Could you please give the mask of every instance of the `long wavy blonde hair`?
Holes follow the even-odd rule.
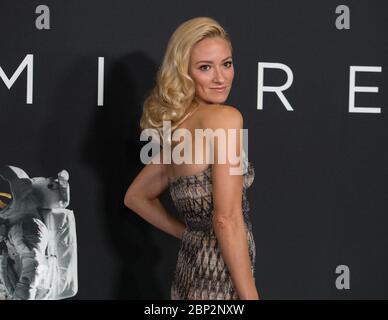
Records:
[[[213,19],[208,17],[198,17],[189,20],[181,24],[174,32],[169,40],[162,64],[158,70],[156,78],[156,84],[149,95],[145,100],[143,106],[143,113],[140,122],[141,129],[154,128],[161,132],[163,121],[171,121],[171,129],[173,130],[186,118],[195,110],[191,107],[197,103],[195,96],[195,84],[188,72],[191,53],[193,46],[200,41],[206,38],[219,37],[227,41],[232,51],[231,39],[229,35],[219,23]]]

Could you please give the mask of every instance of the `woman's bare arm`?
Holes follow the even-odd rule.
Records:
[[[243,300],[248,299],[259,299],[254,279],[252,274],[248,248],[248,241],[242,211],[242,199],[243,175],[231,175],[229,169],[234,166],[227,160],[226,164],[221,164],[217,155],[217,149],[220,143],[215,139],[214,148],[215,160],[213,166],[212,174],[214,209],[213,216],[213,224],[223,258],[227,266],[239,298]],[[239,129],[243,128],[243,120],[241,114],[237,109],[227,106],[219,106],[220,109],[213,113],[214,116],[207,116],[206,125],[214,130],[218,128],[224,129],[227,138],[228,129],[237,129],[237,142],[233,151],[238,156],[240,155],[239,150],[240,146],[239,139]],[[223,150],[228,155],[228,148]],[[226,139],[226,145],[228,145],[228,139]]]
[[[171,235],[180,239],[186,227],[183,222],[182,222],[167,212],[161,203],[158,197],[168,186],[168,178],[165,164],[147,164],[136,177],[129,187],[125,195],[124,200],[125,206],[129,208],[145,220],[159,229]]]

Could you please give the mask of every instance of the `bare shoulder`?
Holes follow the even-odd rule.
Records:
[[[228,105],[219,104],[212,105],[204,107],[203,110],[202,122],[204,127],[212,128],[229,127],[231,128],[236,127],[242,127],[243,121],[243,117],[240,111],[236,107]]]

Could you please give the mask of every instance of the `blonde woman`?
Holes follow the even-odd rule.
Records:
[[[234,76],[231,41],[228,34],[216,20],[206,17],[198,17],[185,22],[178,27],[170,38],[162,64],[157,74],[156,85],[144,103],[141,125],[142,129],[157,129],[164,146],[168,145],[172,150],[180,144],[186,146],[182,150],[192,160],[180,163],[165,161],[171,154],[166,155],[166,147],[149,163],[145,166],[130,185],[125,195],[124,204],[154,226],[182,241],[178,256],[175,273],[171,289],[171,299],[207,300],[209,299],[236,300],[259,299],[259,294],[256,288],[254,276],[256,251],[248,212],[249,208],[246,196],[246,190],[253,182],[254,170],[250,162],[245,174],[230,174],[237,165],[228,159],[223,163],[216,151],[211,161],[210,153],[221,146],[222,152],[227,153],[226,147],[241,157],[239,138],[243,127],[243,119],[241,113],[235,108],[224,104],[230,92]],[[197,129],[210,130],[236,130],[237,142],[232,148],[228,143],[221,145],[221,139],[214,139],[213,144],[203,137],[202,145],[186,139],[189,137],[194,138]],[[183,215],[184,222],[169,214],[158,199],[159,195],[168,189],[176,207]],[[163,121],[170,123],[172,132],[183,130],[191,135],[182,135],[180,141],[166,140],[162,133]],[[193,159],[207,159],[199,163]]]

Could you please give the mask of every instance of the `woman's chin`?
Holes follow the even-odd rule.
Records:
[[[214,98],[212,99],[208,99],[206,102],[209,104],[224,104],[226,100],[226,98]]]

